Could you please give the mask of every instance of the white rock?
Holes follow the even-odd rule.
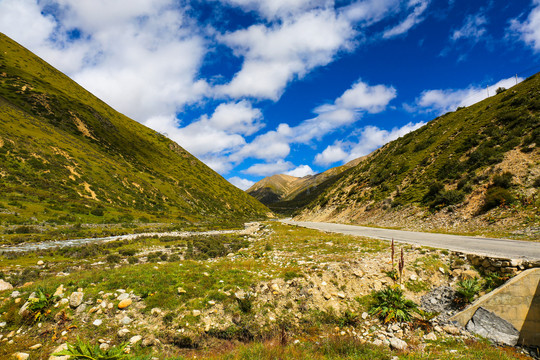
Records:
[[[38,349],[42,347],[42,345],[43,344],[40,343],[36,344],[32,346],[29,347],[29,349],[34,350]]]
[[[0,280],[0,291],[12,289],[14,287],[11,284],[1,279]],[[13,296],[13,293],[15,293],[15,290],[12,294],[11,296],[13,297],[17,297],[18,295],[17,296]]]
[[[390,343],[390,345],[393,349],[402,350],[406,349],[408,345],[407,344],[406,342],[398,338],[394,337],[389,339]]]
[[[117,334],[119,337],[124,337],[131,332],[129,331],[131,330],[129,330],[125,328],[121,329],[117,332]]]
[[[71,307],[75,308],[77,307],[81,304],[83,300],[84,294],[83,292],[73,292],[70,297],[69,303]]]
[[[366,312],[363,312],[361,315],[361,316],[363,320],[368,319],[366,318],[370,315]]]
[[[107,351],[110,347],[110,345],[106,343],[101,343],[103,344],[100,344],[99,348],[103,351]]]
[[[67,344],[65,343],[63,344],[62,344],[53,350],[51,354],[54,354],[68,349]],[[51,355],[48,360],[69,360],[70,356],[71,355],[57,356]]]
[[[142,336],[138,335],[134,336],[129,339],[129,343],[132,345],[134,345],[138,342],[142,340]]]
[[[416,281],[418,280],[418,276],[415,274],[411,274],[409,278],[411,281]]]
[[[38,266],[40,266],[44,265],[44,262],[41,260],[40,259],[37,263]]]
[[[346,296],[346,294],[342,292],[338,292],[337,295],[339,298],[344,299]]]
[[[199,316],[201,315],[201,311],[199,310],[193,310],[192,313],[193,316]]]
[[[102,324],[102,320],[100,319],[96,319],[92,324],[95,326],[100,326]]]
[[[0,328],[4,328],[7,324],[6,322],[0,322]]]
[[[117,300],[121,301],[124,300],[128,299],[131,296],[127,293],[124,293],[120,294],[117,298]]]
[[[127,316],[126,316],[120,320],[121,324],[125,325],[129,325],[132,321],[132,319],[131,319]]]
[[[443,274],[445,274],[445,269],[441,267],[439,267],[439,271]]]
[[[424,338],[425,340],[436,341],[437,339],[437,337],[435,333],[433,332],[431,332],[429,333],[425,335],[424,334]]]
[[[383,343],[383,341],[379,339],[376,339],[371,343],[376,346],[381,346]]]
[[[28,359],[30,355],[27,353],[19,352],[12,354],[13,358],[14,358],[18,360],[26,360]]]
[[[13,298],[16,298],[20,296],[21,294],[20,292],[16,290],[17,291],[13,291],[10,296]],[[7,283],[10,285],[12,284]],[[0,281],[4,281],[2,280],[0,280]]]

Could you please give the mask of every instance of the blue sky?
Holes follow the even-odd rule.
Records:
[[[509,87],[540,70],[540,0],[492,1],[392,0],[0,0],[0,31],[27,47],[122,113],[170,137],[243,190],[265,176],[280,173],[302,176],[320,172],[366,154],[445,112],[480,101],[499,87]]]

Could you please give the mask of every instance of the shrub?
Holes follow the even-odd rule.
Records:
[[[418,305],[412,301],[405,298],[402,290],[398,287],[387,287],[387,288],[374,292],[373,295],[374,302],[371,306],[369,313],[378,317],[385,323],[394,322],[403,322],[410,321],[412,317],[412,313],[419,313]]]
[[[467,304],[471,303],[474,298],[482,288],[480,281],[476,278],[471,278],[473,279],[468,279],[462,280],[457,283],[456,296],[455,301],[459,306],[463,307]]]
[[[481,211],[486,212],[496,207],[507,205],[513,203],[515,199],[513,195],[506,189],[498,187],[490,187],[486,192],[484,200],[484,204],[482,206]]]
[[[540,188],[540,176],[538,177],[534,180],[533,185],[536,188]]]
[[[496,93],[497,95],[502,93],[506,91],[507,89],[503,87],[500,87],[496,89]]]
[[[106,260],[107,263],[112,264],[116,264],[120,262],[121,258],[118,254],[109,254],[111,255],[107,255]]]
[[[498,187],[506,189],[510,188],[512,186],[512,182],[513,174],[510,172],[503,172],[505,173],[499,175],[495,175],[492,180],[492,186],[494,187]]]
[[[283,279],[286,281],[288,281],[298,277],[303,277],[303,275],[298,273],[294,271],[288,271],[283,274]]]
[[[483,286],[486,291],[489,292],[505,283],[509,278],[508,276],[499,274],[497,273],[489,273],[491,274],[487,274],[483,275]]]
[[[253,302],[251,294],[248,293],[242,298],[237,297],[236,300],[237,300],[240,311],[244,313],[250,313],[253,307]]]
[[[133,256],[129,256],[127,259],[128,263],[131,264],[135,264],[139,262],[139,259],[138,258]]]
[[[114,346],[105,351],[100,349],[98,344],[93,346],[77,338],[77,341],[73,344],[67,343],[67,349],[54,354],[56,356],[70,356],[70,359],[78,359],[101,360],[120,360],[125,359],[130,355],[125,352],[127,346],[127,342],[118,346]]]

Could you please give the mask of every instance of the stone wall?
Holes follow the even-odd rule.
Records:
[[[537,267],[540,267],[540,260],[513,259],[490,257],[479,255],[468,254],[463,256],[465,256],[470,264],[487,273],[491,273],[496,272],[513,276],[518,274],[524,270]]]

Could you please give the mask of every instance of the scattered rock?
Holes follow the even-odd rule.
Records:
[[[17,298],[22,294],[18,291],[16,290],[12,292],[10,296],[13,298]],[[4,283],[9,285],[10,287],[11,285],[11,288],[7,288],[5,289],[10,289],[12,288],[11,284],[8,283],[2,280],[0,280],[0,284]]]
[[[99,350],[106,351],[110,348],[110,345],[106,343],[101,343],[99,347],[101,349]]]
[[[457,335],[460,333],[460,329],[455,326],[451,325],[445,325],[444,327],[443,325],[443,330],[447,333],[453,335]]]
[[[64,293],[64,289],[63,284],[59,285],[58,287],[53,295],[54,296],[62,296]]]
[[[14,287],[11,284],[1,279],[0,280],[0,291],[12,289]],[[14,291],[12,294],[11,296],[15,298],[16,297],[20,295],[21,294],[17,292],[19,291]],[[13,293],[14,293],[16,292],[18,293],[17,296],[13,296]]]
[[[201,315],[201,311],[199,310],[193,310],[192,313],[193,316],[199,316]]]
[[[12,353],[13,358],[19,360],[27,360],[29,358],[29,354],[28,353],[18,352],[13,354]]]
[[[65,343],[63,344],[62,344],[56,348],[55,348],[51,354],[51,355],[48,360],[69,360],[70,356],[70,355],[59,356],[55,356],[54,354],[68,349],[67,344]]]
[[[132,300],[128,298],[121,301],[120,302],[118,305],[119,310],[120,309],[122,309],[126,308],[132,304]]]
[[[39,266],[40,266],[44,265],[44,261],[40,260],[37,262],[38,267]]]
[[[127,316],[125,316],[125,317],[121,319],[120,323],[124,325],[129,325],[132,321],[132,319]]]
[[[427,340],[431,341],[435,341],[437,340],[437,336],[436,335],[434,332],[431,332],[429,333],[425,335],[424,334],[424,339]]]
[[[42,345],[43,344],[40,343],[36,344],[32,346],[29,347],[29,349],[34,350],[38,349],[42,347]]]
[[[346,298],[346,294],[342,292],[338,292],[337,295],[339,298],[344,299]]]
[[[394,337],[393,337],[389,339],[391,349],[392,348],[398,350],[404,350],[407,348],[408,344],[404,341],[398,338]]]
[[[83,292],[73,292],[70,297],[69,304],[72,308],[76,308],[81,304],[83,300],[84,294]]]
[[[481,307],[480,306],[466,326],[467,330],[489,339],[495,342],[513,346],[517,344],[520,334],[519,332],[512,324],[493,313]]]
[[[132,345],[134,345],[138,342],[142,340],[142,336],[138,335],[134,336],[129,339],[129,343]]]
[[[381,346],[383,343],[383,341],[379,339],[376,339],[371,343],[376,346]]]
[[[178,287],[177,290],[177,292],[179,295],[187,293],[186,292],[186,290],[181,287]]]
[[[280,288],[278,284],[276,283],[275,283],[271,285],[271,289],[276,292],[279,292],[280,290]]]
[[[123,337],[128,336],[126,335],[130,333],[130,330],[129,330],[125,328],[121,329],[117,332],[117,334],[119,337]]]
[[[100,319],[96,319],[92,324],[95,326],[100,326],[102,324],[102,320]]]
[[[367,312],[363,312],[361,315],[362,319],[365,320],[366,320],[369,315]]]
[[[117,300],[122,301],[127,299],[131,297],[130,296],[128,293],[124,293],[120,294],[117,298]]]

